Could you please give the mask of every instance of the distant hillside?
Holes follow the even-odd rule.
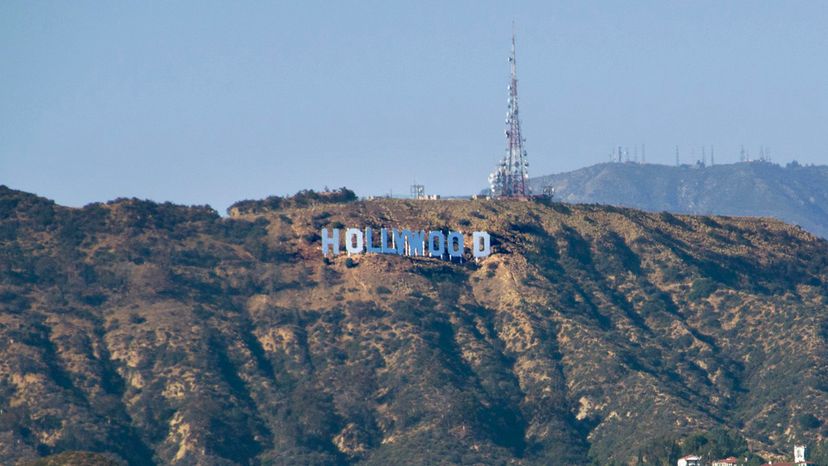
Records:
[[[784,167],[764,162],[754,162],[698,168],[689,166],[676,167],[663,165],[625,163],[604,163],[565,173],[533,178],[529,182],[535,192],[542,192],[544,185],[554,185],[558,200],[571,203],[597,203],[631,207],[652,211],[665,211],[683,213],[773,217],[802,227],[818,235],[828,238],[828,166],[794,166]]]
[[[553,465],[674,464],[679,454],[789,456],[793,442],[805,442],[824,459],[828,426],[828,241],[771,219],[684,216],[611,207],[512,200],[426,201],[398,200],[353,201],[344,189],[339,203],[305,192],[298,198],[239,204],[228,219],[209,209],[126,199],[74,209],[0,186],[0,465],[43,459],[39,464],[222,465],[423,465],[438,464]],[[492,235],[493,254],[478,263],[385,255],[321,257],[320,228],[346,226],[483,229]]]

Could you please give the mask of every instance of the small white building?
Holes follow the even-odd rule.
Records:
[[[794,462],[798,464],[800,463],[807,464],[806,460],[807,448],[805,445],[795,445],[794,450]]]
[[[688,455],[681,458],[677,461],[677,466],[702,466],[702,457],[695,455]]]
[[[771,462],[763,464],[762,466],[815,466],[816,464],[812,462],[807,461],[807,447],[803,445],[795,445],[794,450],[794,462]]]

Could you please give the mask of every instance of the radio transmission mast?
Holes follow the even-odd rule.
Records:
[[[511,55],[509,59],[511,75],[511,79],[508,88],[509,92],[505,134],[507,142],[506,153],[494,171],[490,174],[489,179],[492,197],[525,197],[529,195],[528,180],[528,166],[527,155],[524,145],[525,141],[522,136],[519,117],[516,66],[516,43],[513,23]]]

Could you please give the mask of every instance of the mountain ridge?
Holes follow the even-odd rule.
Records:
[[[685,216],[612,207],[525,201],[366,201],[274,203],[224,219],[210,209],[125,199],[72,209],[27,193],[0,188],[0,407],[0,462],[9,463],[72,450],[114,453],[132,464],[428,464],[433,462],[503,464],[660,464],[659,447],[684,448],[693,434],[722,428],[762,457],[781,457],[796,440],[819,446],[828,433],[828,381],[823,369],[827,361],[828,249],[824,240],[773,219]],[[344,226],[484,230],[492,235],[493,255],[480,262],[378,255],[322,257],[319,229]]]
[[[652,211],[667,211],[677,213],[726,215],[737,216],[772,217],[798,225],[822,237],[828,237],[828,166],[802,166],[793,162],[784,167],[766,162],[743,163],[707,166],[674,166],[632,163],[603,163],[564,173],[531,178],[529,183],[535,192],[542,192],[545,186],[554,186],[557,200],[573,203],[592,203],[616,205]]]

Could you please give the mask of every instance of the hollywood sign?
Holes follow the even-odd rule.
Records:
[[[450,231],[446,235],[441,231],[431,231],[381,228],[378,232],[378,238],[371,226],[364,229],[349,228],[344,231],[344,238],[340,238],[340,229],[336,228],[330,230],[326,228],[321,228],[321,247],[324,257],[330,252],[335,256],[341,253],[341,239],[344,239],[344,250],[348,255],[365,253],[382,254],[391,254],[403,256],[423,256],[445,258],[450,259],[463,257],[465,236],[462,232]],[[490,235],[484,231],[476,231],[471,234],[471,253],[475,259],[483,258],[491,255],[491,242]]]

